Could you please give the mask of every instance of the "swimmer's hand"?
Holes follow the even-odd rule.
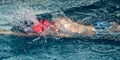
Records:
[[[114,22],[110,22],[111,26],[112,25],[110,29],[111,32],[120,32],[120,25],[118,23]]]

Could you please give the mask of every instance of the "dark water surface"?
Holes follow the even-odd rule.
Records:
[[[46,37],[41,37],[39,40],[32,43],[32,40],[36,38],[37,37],[20,37],[16,38],[16,36],[12,36],[8,35],[9,36],[3,35],[0,36],[3,38],[0,38],[1,41],[0,42],[1,43],[0,46],[1,50],[0,48],[1,55],[0,53],[0,58],[4,60],[119,60],[120,58],[120,42],[105,40],[86,40],[78,38],[53,38],[49,37],[45,38]],[[47,42],[44,41],[46,40]]]
[[[119,34],[115,36],[113,35],[107,36],[109,35],[98,36],[95,39],[95,35],[92,39],[79,37],[68,38],[52,37],[51,36],[43,37],[42,36],[36,41],[33,40],[38,38],[40,37],[29,37],[10,35],[0,35],[0,60],[120,60],[120,36]],[[57,11],[61,11],[64,12],[65,15],[70,18],[77,22],[81,21],[82,20],[86,20],[82,23],[90,25],[95,23],[99,21],[104,21],[109,22],[114,21],[120,23],[120,1],[118,0],[59,0],[61,1],[55,0],[35,0],[37,1],[29,0],[30,1],[22,0],[19,2],[18,0],[12,1],[14,0],[2,0],[4,1],[0,1],[0,29],[8,29],[8,30],[12,27],[8,24],[11,22],[12,22],[12,18],[14,13],[17,9],[20,4],[28,4],[33,10],[36,14],[42,14],[49,13]],[[28,8],[27,6],[26,9]],[[35,42],[32,42],[33,41]]]

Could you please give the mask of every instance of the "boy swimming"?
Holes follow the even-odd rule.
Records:
[[[27,36],[42,35],[48,35],[63,36],[71,36],[75,34],[94,34],[95,32],[95,31],[94,27],[90,26],[87,26],[74,22],[67,18],[55,18],[53,19],[51,20],[53,21],[45,20],[38,20],[38,23],[35,23],[30,21],[30,24],[27,23],[29,22],[24,21],[24,24],[16,26],[13,26],[11,30],[12,31],[0,31],[0,34],[10,34],[23,35]]]
[[[97,22],[97,26],[88,25],[84,25],[80,23],[74,22],[70,19],[66,17],[59,17],[51,19],[51,21],[48,19],[37,19],[35,15],[33,14],[28,14],[29,13],[32,11],[28,12],[26,10],[26,12],[22,13],[23,12],[18,13],[20,16],[20,13],[22,17],[23,14],[25,16],[22,18],[26,20],[19,19],[21,20],[16,22],[21,23],[23,24],[17,24],[12,26],[12,29],[8,31],[4,30],[2,30],[1,29],[0,34],[13,34],[17,35],[30,36],[44,36],[51,35],[65,37],[71,37],[78,34],[81,35],[91,35],[96,34],[97,31],[101,29],[103,30],[107,30],[104,28],[100,28],[102,24],[104,27],[107,27],[103,25],[107,23],[101,22]],[[114,22],[109,23],[108,22],[108,26],[109,24],[112,26],[109,26],[109,30],[109,31],[113,32],[118,31],[116,32],[120,32],[120,25]],[[27,12],[27,14],[25,13]],[[34,18],[31,18],[32,17]]]

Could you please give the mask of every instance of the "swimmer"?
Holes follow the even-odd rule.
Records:
[[[93,26],[89,26],[74,22],[68,18],[56,18],[52,19],[52,21],[46,20],[39,20],[37,24],[33,22],[32,22],[30,26],[28,25],[27,27],[23,26],[25,27],[19,26],[15,29],[14,26],[11,30],[11,31],[2,30],[1,29],[0,34],[12,34],[26,36],[45,36],[50,35],[64,37],[71,37],[75,35],[75,34],[84,35],[92,35],[96,33],[97,31],[95,27]],[[111,27],[110,31],[114,31],[113,32],[115,31],[119,31],[120,33],[120,25],[114,22],[111,22],[112,27]],[[18,29],[17,31],[15,30]],[[25,24],[27,24],[26,22]],[[114,30],[113,29],[114,27]]]

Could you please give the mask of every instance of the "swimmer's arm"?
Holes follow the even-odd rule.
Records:
[[[12,30],[0,30],[0,34],[9,34],[18,35],[22,35],[27,36],[27,34],[20,33],[11,31]]]
[[[110,22],[111,26],[109,30],[111,32],[120,32],[120,24],[119,24],[115,22]],[[88,30],[87,33],[94,34],[96,33],[94,32],[97,32],[95,28],[96,27],[90,26],[86,26],[87,30]]]
[[[0,34],[17,34],[9,30],[0,30]]]
[[[0,30],[0,34],[8,34],[20,36],[43,36],[52,35],[58,37],[72,37],[72,35],[70,34],[62,34],[54,32],[51,32],[51,34],[43,33],[45,32],[38,34],[34,33],[28,34],[18,32],[14,32],[10,30]]]
[[[14,32],[10,30],[0,30],[0,34],[9,34],[21,36],[40,36],[42,34],[34,34],[36,33],[28,34],[18,32]]]

